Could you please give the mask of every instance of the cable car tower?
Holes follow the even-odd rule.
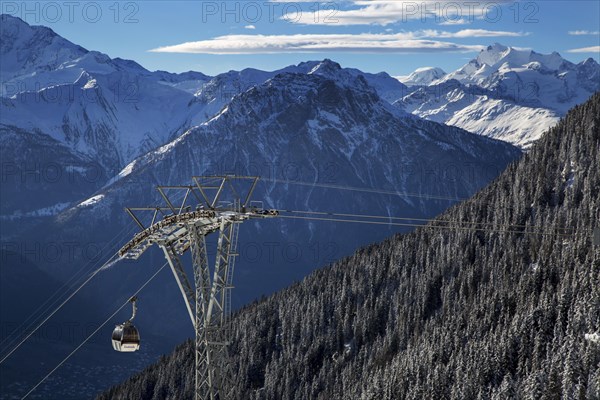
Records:
[[[225,175],[221,176],[193,176],[191,185],[177,186],[159,186],[157,189],[165,203],[150,207],[125,208],[127,212],[141,230],[118,252],[122,258],[137,259],[154,244],[158,245],[163,251],[183,297],[185,305],[195,330],[195,400],[224,400],[230,398],[233,387],[230,375],[230,365],[227,350],[230,334],[231,291],[239,224],[253,218],[267,218],[277,216],[278,211],[262,209],[262,202],[253,202],[251,198],[258,181],[259,177]],[[218,234],[215,264],[211,275],[207,253],[206,236],[213,233]],[[190,283],[180,258],[188,249],[191,253],[194,286]],[[183,193],[182,203],[174,201],[174,192]],[[141,221],[151,220],[147,226]]]

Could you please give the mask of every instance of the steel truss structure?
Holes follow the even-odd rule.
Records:
[[[231,294],[239,224],[252,218],[267,218],[277,216],[278,210],[265,210],[260,202],[253,202],[251,198],[258,182],[259,177],[226,175],[222,176],[194,176],[192,184],[181,186],[161,186],[157,188],[164,203],[150,207],[125,208],[127,212],[141,229],[118,253],[122,258],[137,259],[152,245],[157,244],[163,251],[183,297],[185,305],[195,330],[195,400],[224,400],[230,398],[232,393],[231,371],[227,349],[231,332]],[[210,270],[205,237],[212,233],[218,233],[214,270]],[[193,269],[193,287],[186,273],[180,256],[190,250]],[[181,203],[174,202],[171,192],[183,192],[183,199]]]

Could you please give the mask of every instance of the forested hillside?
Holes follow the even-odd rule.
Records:
[[[510,166],[496,181],[469,200],[445,212],[435,223],[452,229],[425,227],[371,246],[314,273],[296,285],[241,310],[234,318],[234,338],[231,348],[237,399],[599,399],[600,391],[600,248],[592,245],[591,231],[600,222],[600,94],[596,94],[586,103],[573,109],[557,126],[549,130],[522,160]],[[101,395],[98,399],[191,399],[193,383],[192,342],[187,342],[142,373]]]

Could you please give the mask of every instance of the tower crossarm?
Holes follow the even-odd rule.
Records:
[[[121,258],[137,259],[150,247],[155,243],[167,242],[173,243],[177,250],[180,254],[186,251],[189,247],[189,236],[187,226],[190,224],[200,224],[205,235],[219,230],[223,219],[240,222],[252,218],[263,218],[274,217],[278,215],[278,210],[267,210],[255,208],[243,209],[239,211],[230,210],[226,208],[222,208],[217,210],[200,210],[174,215],[169,215],[138,233],[118,251]],[[146,210],[146,208],[141,209],[127,209],[130,210]]]

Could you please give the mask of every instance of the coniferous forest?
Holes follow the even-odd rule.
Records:
[[[557,126],[549,130],[532,149],[484,190],[438,217],[433,225],[360,249],[354,254],[316,272],[289,288],[246,307],[233,315],[233,341],[230,347],[236,399],[600,399],[600,247],[592,244],[592,229],[600,225],[600,93],[573,109]],[[101,395],[97,399],[193,399],[193,342],[188,341],[139,374]]]

